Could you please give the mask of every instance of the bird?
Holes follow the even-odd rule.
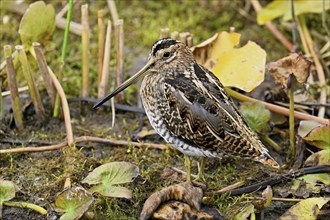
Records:
[[[204,178],[205,158],[220,158],[231,156],[246,158],[269,165],[275,168],[279,168],[279,164],[273,159],[255,132],[250,129],[232,99],[225,90],[218,78],[208,69],[197,63],[191,50],[183,43],[177,40],[169,38],[164,38],[155,42],[152,47],[147,62],[143,68],[119,86],[112,92],[92,107],[96,109],[114,96],[142,78],[143,78],[140,89],[141,100],[151,125],[166,142],[184,154],[186,170],[186,181],[191,181],[190,162],[190,157],[203,157],[197,178]]]

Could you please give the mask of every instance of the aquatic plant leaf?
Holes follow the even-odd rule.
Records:
[[[107,185],[111,184],[111,185],[124,183],[131,182],[139,175],[139,168],[135,165],[131,163],[127,162],[113,162],[105,164],[104,164],[96,168],[91,172],[88,175],[82,182],[85,183],[92,184],[96,184],[103,183]]]
[[[240,35],[236,33],[221,32],[204,42],[192,48],[196,61],[211,70],[219,79],[223,85],[238,88],[248,92],[252,90],[260,84],[264,79],[264,75],[266,59],[266,52],[259,46],[255,43],[250,41],[247,44],[240,48],[235,48],[238,44],[240,39]]]
[[[39,1],[32,3],[26,11],[21,20],[19,28],[19,32],[22,42],[26,49],[32,47],[32,43],[35,42],[43,43],[44,42],[51,37],[55,29],[55,12],[54,7],[50,4],[46,5],[43,1]]]
[[[282,215],[279,219],[280,220],[287,220],[291,219],[304,220],[308,219],[311,220],[316,220],[319,212],[323,205],[330,201],[330,198],[327,198],[320,197],[316,198],[309,198],[302,201],[294,205]]]
[[[300,137],[304,138],[305,137],[315,128],[321,126],[321,124],[317,122],[313,121],[303,120],[301,121],[300,121],[297,133]]]
[[[304,83],[305,83],[310,73],[311,61],[310,61],[300,54],[296,53],[291,53],[289,56],[285,57],[273,62],[270,62],[267,66],[267,68],[270,73],[277,83],[281,84],[284,88],[287,88],[289,79],[290,79],[290,75],[293,74],[298,82],[303,84]]]
[[[235,220],[255,220],[256,218],[255,214],[254,205],[250,204],[249,205],[243,208],[239,213],[235,215]]]
[[[65,214],[61,216],[60,220],[65,220],[78,219],[86,212],[94,200],[92,194],[88,192],[88,191],[81,187],[78,186],[76,187],[66,189],[57,195],[54,202],[53,207],[54,207],[56,212],[65,212]]]
[[[276,0],[274,0],[260,10],[257,15],[257,21],[259,25],[262,25],[269,21],[282,16],[284,21],[293,19],[292,18],[291,8],[291,4],[290,1]],[[323,1],[298,0],[294,0],[294,6],[295,16],[297,16],[304,13],[322,13],[323,7]],[[325,10],[329,10],[330,6],[329,2],[325,1]]]
[[[325,188],[326,186],[330,185],[330,174],[326,173],[321,173],[317,174],[311,174],[305,175],[294,180],[290,191],[291,191],[293,195],[306,198],[312,193],[319,193],[321,189]]]
[[[323,126],[317,127],[314,129],[305,137],[302,139],[304,140],[310,144],[317,147],[321,149],[330,149],[330,127],[329,125],[327,126]]]
[[[127,189],[126,187],[114,186],[106,186],[105,184],[102,184],[94,186],[90,189],[89,188],[89,192],[94,193],[98,193],[104,196],[110,197],[123,198],[131,199],[133,195],[132,190]]]
[[[266,133],[269,129],[269,123],[271,116],[271,114],[269,110],[265,108],[265,107],[262,103],[258,102],[251,103],[245,102],[240,106],[240,110],[244,118],[251,129],[257,132],[262,133]]]
[[[0,203],[1,205],[4,201],[8,201],[14,198],[15,197],[16,189],[14,183],[12,181],[4,180],[0,179]]]
[[[330,167],[330,149],[325,149],[312,154],[312,155],[307,158],[304,164],[306,166],[312,166],[329,165]]]
[[[258,197],[254,198],[251,202],[254,206],[254,208],[258,211],[256,212],[260,212],[269,206],[272,200],[273,196],[273,192],[271,186],[267,186],[267,187],[262,193],[262,197]]]

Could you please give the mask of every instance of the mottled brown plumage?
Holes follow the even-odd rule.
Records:
[[[146,66],[140,71],[112,93],[93,107],[96,108],[119,92],[126,88],[131,84],[137,81],[140,77],[144,76],[140,91],[143,104],[147,115],[151,124],[158,133],[170,144],[186,155],[204,157],[221,157],[227,155],[231,155],[249,158],[262,163],[270,165],[274,167],[278,167],[277,162],[269,155],[268,151],[261,142],[256,133],[250,130],[232,100],[228,95],[220,82],[214,75],[214,74],[202,66],[197,64],[190,49],[181,42],[168,38],[157,41],[153,46]]]

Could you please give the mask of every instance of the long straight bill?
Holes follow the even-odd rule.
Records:
[[[149,61],[142,69],[130,78],[117,88],[111,93],[104,98],[92,107],[94,108],[92,109],[97,109],[97,108],[122,91],[128,87],[132,84],[136,82],[142,77],[144,76],[150,71],[151,67],[151,61]]]

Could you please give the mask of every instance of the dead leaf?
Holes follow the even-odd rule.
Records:
[[[203,193],[202,189],[194,186],[191,182],[186,182],[174,185],[165,188],[160,191],[153,193],[146,201],[141,212],[140,219],[149,219],[157,209],[159,205],[167,201],[172,200],[181,201],[188,204],[188,205],[197,210],[200,210]]]
[[[274,62],[270,62],[267,66],[268,71],[269,71],[277,83],[281,84],[284,88],[287,88],[288,81],[291,74],[293,74],[296,78],[299,83],[305,83],[310,73],[311,61],[310,61],[300,54],[296,53],[291,53],[289,56],[285,57]]]
[[[309,198],[302,201],[298,203],[293,206],[282,215],[279,219],[280,220],[287,220],[291,219],[304,220],[308,219],[311,220],[316,220],[319,212],[323,205],[330,201],[330,198],[324,198],[320,197],[318,198]]]
[[[310,144],[317,147],[321,149],[330,149],[330,126],[322,126],[314,128],[306,137],[303,138],[303,139]]]
[[[198,210],[192,208],[187,204],[180,201],[170,201],[160,206],[153,214],[152,218],[155,219],[159,220],[176,219],[181,219],[212,220],[219,220],[224,219],[216,209],[214,208],[203,207],[200,211],[196,211]]]
[[[307,166],[317,166],[326,165],[330,166],[330,149],[325,149],[327,150],[322,150],[312,154],[312,155],[307,158],[304,165]]]

